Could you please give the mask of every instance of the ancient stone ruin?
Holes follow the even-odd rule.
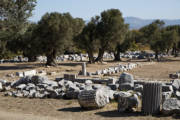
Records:
[[[109,77],[104,79],[100,78],[78,78],[78,76],[74,74],[64,74],[64,77],[60,78],[60,77],[53,80],[48,79],[46,76],[34,75],[36,71],[26,71],[22,73],[22,77],[18,80],[13,82],[9,82],[5,80],[0,80],[0,91],[5,93],[3,95],[7,96],[26,98],[38,98],[43,99],[47,98],[62,99],[77,99],[81,107],[87,109],[99,109],[109,104],[112,100],[117,102],[117,110],[120,112],[132,111],[140,110],[139,108],[141,107],[141,112],[147,115],[152,115],[157,114],[161,112],[166,115],[177,114],[180,110],[180,80],[176,79],[171,82],[147,82],[134,80],[134,76],[126,72],[122,73],[118,78]],[[86,72],[84,63],[82,67],[84,69],[84,73]]]

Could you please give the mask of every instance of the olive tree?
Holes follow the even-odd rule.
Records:
[[[77,30],[76,33],[73,26],[76,22],[76,21],[69,13],[65,13],[61,14],[61,13],[54,12],[52,13],[46,13],[38,23],[38,27],[36,31],[37,35],[38,38],[40,42],[40,46],[39,46],[43,52],[47,57],[47,61],[46,65],[55,66],[56,64],[55,59],[58,54],[62,54],[65,50],[70,44],[74,35],[77,34]]]
[[[75,37],[75,40],[74,38],[77,47],[83,50],[88,53],[89,61],[90,63],[94,63],[95,61],[93,54],[97,51],[98,45],[97,34],[96,30],[99,18],[98,16],[96,17],[91,19],[91,21],[87,24],[79,35]]]
[[[122,13],[117,9],[109,9],[111,10],[103,11],[101,14],[100,19],[97,25],[97,31],[99,43],[99,49],[98,58],[97,56],[96,61],[101,61],[103,60],[103,56],[104,52],[110,49],[115,49],[117,44],[122,43],[124,34],[127,32],[127,28],[128,28],[126,24],[124,22],[124,18],[123,20]]]

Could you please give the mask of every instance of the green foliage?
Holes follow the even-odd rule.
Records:
[[[23,48],[22,47],[23,54],[24,56],[29,58],[29,61],[36,61],[36,57],[39,55],[43,54],[43,53],[40,46],[41,45],[39,40],[38,39],[37,35],[36,37],[37,33],[36,34],[37,30],[37,26],[38,27],[36,23],[31,23],[28,28],[24,35],[23,36],[21,44],[22,44]]]
[[[164,22],[159,20],[157,20],[151,23],[151,24],[144,27],[140,29],[140,32],[142,32],[141,42],[143,43],[150,44],[151,49],[154,51],[155,51],[156,55],[156,59],[158,60],[158,54],[161,52],[163,52],[167,49],[164,47],[166,44],[166,42],[164,40],[164,36],[166,36],[162,32],[164,28]]]
[[[100,20],[97,26],[97,30],[99,42],[99,54],[97,59],[95,60],[98,61],[102,61],[102,56],[103,58],[104,51],[109,50],[115,50],[117,45],[122,43],[124,39],[124,35],[125,35],[128,29],[128,25],[124,23],[124,18],[123,20],[122,13],[117,9],[111,9],[106,11],[105,11],[101,13]]]
[[[1,0],[0,5],[0,22],[1,36],[3,33],[3,37],[0,37],[0,39],[1,43],[5,43],[2,45],[5,45],[3,50],[5,53],[5,51],[9,53],[10,52],[18,53],[21,49],[22,44],[21,43],[23,34],[24,34],[27,28],[28,22],[27,24],[27,19],[32,16],[32,11],[33,11],[36,4],[36,0]]]
[[[37,35],[37,38],[40,42],[40,46],[39,46],[43,52],[47,57],[47,65],[56,65],[55,61],[54,60],[56,56],[56,55],[64,53],[64,52],[68,47],[72,45],[71,43],[74,36],[79,33],[82,28],[83,24],[83,21],[80,19],[75,19],[68,13],[61,14],[56,12],[52,13],[46,13],[39,22],[38,25],[38,27],[36,31]]]
[[[96,33],[97,26],[99,19],[99,17],[94,17],[96,18],[92,18],[90,22],[85,26],[81,33],[82,34],[77,35],[74,40],[76,44],[77,47],[81,49],[86,51],[88,54],[90,63],[93,63],[94,61],[93,53],[97,51],[98,47],[97,32]]]
[[[118,43],[122,43],[123,41],[124,34],[126,33],[128,27],[129,26],[124,23],[124,18],[123,20],[122,13],[117,9],[112,9],[105,11],[101,13],[100,21],[97,26],[98,38],[99,36],[100,43],[100,47],[106,50],[110,47],[113,49],[115,49],[115,45]]]
[[[146,44],[150,44],[151,43],[153,39],[151,39],[154,34],[163,28],[164,24],[164,22],[159,20],[155,20],[155,21],[148,25],[144,27],[143,27],[139,30],[141,33],[142,34],[141,39],[141,43]]]
[[[71,35],[69,35],[69,41],[68,39],[69,42],[67,47],[66,45],[65,52],[68,53],[74,53],[79,52],[79,50],[76,46],[74,40],[75,37],[79,35],[82,31],[85,25],[84,21],[82,20],[84,19],[78,18],[72,18],[69,20],[71,20],[70,24],[71,22],[71,28],[70,26],[71,30]]]

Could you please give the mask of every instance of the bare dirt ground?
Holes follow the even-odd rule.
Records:
[[[117,113],[117,104],[115,103],[108,104],[105,108],[97,110],[85,111],[81,109],[79,105],[77,100],[65,100],[59,99],[61,100],[49,99],[30,99],[22,98],[4,97],[2,92],[0,95],[0,120],[98,120],[132,120],[130,119],[137,120],[161,120],[180,119],[180,117],[175,116],[173,117],[168,117],[158,116],[154,117],[148,116],[142,116],[139,112],[133,113]],[[71,62],[65,62],[61,63],[60,62],[58,67],[52,67],[48,68],[43,66],[42,64],[36,63],[14,63],[0,64],[0,79],[4,79],[12,81],[20,78],[16,77],[7,77],[6,74],[15,74],[15,72],[28,70],[35,69],[38,71],[43,70],[49,72],[56,72],[56,75],[48,75],[49,78],[53,79],[58,76],[63,76],[64,73],[78,73],[81,67],[78,63],[74,64]],[[133,74],[136,79],[155,80],[165,81],[169,81],[169,74],[175,72],[180,71],[180,58],[172,59],[171,61],[161,62],[150,65],[145,65],[140,68],[136,68],[128,72]],[[119,63],[123,64],[127,64],[127,62],[108,62],[108,64],[99,64],[87,65],[87,71],[93,72],[97,70],[106,68],[110,66],[114,66]],[[112,76],[119,77],[120,73]],[[132,61],[135,62],[139,62],[141,61]]]

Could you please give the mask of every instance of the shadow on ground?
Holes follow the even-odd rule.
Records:
[[[98,112],[94,114],[97,115],[104,117],[111,117],[109,118],[118,117],[148,117],[148,116],[160,119],[165,119],[163,118],[169,119],[173,119],[171,118],[176,119],[180,119],[180,116],[178,115],[166,116],[160,113],[159,115],[151,115],[153,116],[149,115],[145,115],[141,112],[132,112],[120,113],[116,110],[112,111],[110,111]]]
[[[33,69],[35,67],[27,66],[0,66],[0,70],[15,70],[28,69]]]
[[[65,108],[59,109],[56,111],[67,112],[84,112],[96,110],[97,109],[87,109],[80,107],[68,107],[70,108]]]
[[[82,65],[82,62],[78,62],[76,63],[58,63],[58,65],[63,66],[75,66]]]
[[[56,111],[67,112],[82,112],[86,110],[84,110],[80,107],[68,107],[70,108],[65,108],[59,109]]]
[[[105,117],[133,117],[131,116],[135,117],[139,116],[143,116],[141,112],[135,112],[131,113],[133,112],[129,113],[120,113],[116,110],[112,111],[110,111],[98,112],[94,114],[99,115]]]

